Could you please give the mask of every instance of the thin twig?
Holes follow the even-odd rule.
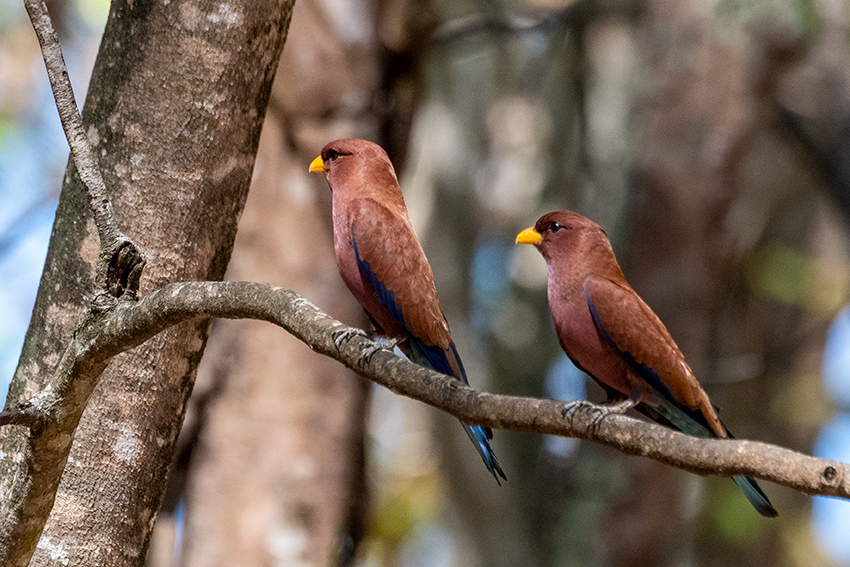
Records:
[[[132,240],[121,232],[116,222],[105,184],[86,136],[56,31],[43,0],[24,0],[24,4],[38,39],[61,122],[72,153],[73,161],[82,181],[100,238],[101,255],[98,264],[98,289],[117,298],[126,291],[137,292],[138,277],[145,260],[140,250]],[[117,264],[125,271],[119,273],[114,270]],[[120,262],[115,258],[119,253],[123,256]]]
[[[76,102],[58,37],[44,1],[40,0],[23,0],[38,39],[63,129],[72,152],[73,160],[89,194],[91,208],[94,214],[98,230],[108,233],[116,229],[109,201],[106,196],[106,188],[85,135],[81,117]]]

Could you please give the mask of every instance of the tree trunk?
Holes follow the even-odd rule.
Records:
[[[196,424],[185,428],[187,458],[176,464],[174,483],[185,477],[185,487],[175,485],[171,493],[185,501],[185,544],[174,553],[175,537],[166,535],[156,544],[159,561],[150,566],[170,565],[176,556],[187,566],[325,565],[350,560],[362,535],[366,501],[364,428],[368,409],[369,383],[268,325],[250,321],[217,321],[190,408],[190,417]],[[354,326],[369,327],[365,316],[339,277],[333,254],[329,188],[322,176],[309,174],[306,167],[326,143],[338,137],[361,137],[378,141],[386,118],[373,103],[381,99],[382,56],[375,34],[340,30],[326,25],[332,18],[323,3],[307,0],[295,5],[295,21],[283,55],[258,156],[257,168],[228,273],[228,279],[268,282],[296,290],[328,313]]]
[[[315,354],[299,342],[267,324],[249,321],[220,321],[212,334],[213,343],[202,366],[201,383],[212,394],[202,407],[200,432],[190,465],[186,501],[186,546],[184,558],[186,566],[241,565],[328,565],[331,554],[339,550],[350,509],[358,519],[364,496],[364,429],[368,383],[333,361]],[[344,320],[356,323],[362,315],[336,272],[329,231],[317,230],[326,211],[316,206],[318,199],[298,191],[297,177],[306,177],[305,158],[287,152],[278,128],[267,128],[259,154],[258,174],[242,222],[229,279],[270,282],[303,292],[309,299]],[[302,191],[315,188],[300,179]],[[271,113],[269,127],[280,123]]]
[[[141,284],[142,295],[173,281],[221,279],[226,268],[249,185],[269,93],[290,20],[292,1],[221,3],[213,2],[146,3],[113,1],[93,75],[83,117],[122,229],[142,246],[148,262]],[[210,323],[201,321],[178,326],[114,360],[101,379],[80,424],[51,513],[31,565],[142,565],[165,484],[165,476]],[[43,387],[91,297],[99,242],[74,169],[69,167],[60,201],[42,281],[20,361],[7,401],[7,407],[23,401]],[[16,428],[4,430],[2,474],[4,494],[13,481],[19,452],[27,449],[25,433]]]

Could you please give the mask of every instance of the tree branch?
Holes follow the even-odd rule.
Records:
[[[38,39],[61,122],[72,153],[73,161],[85,188],[90,209],[93,213],[99,236],[101,249],[97,271],[97,288],[117,298],[126,290],[135,293],[138,289],[139,280],[145,260],[138,246],[120,230],[115,220],[105,184],[84,131],[82,120],[76,102],[57,34],[43,0],[24,0],[24,4]]]
[[[44,525],[80,418],[101,373],[113,357],[140,344],[173,325],[196,317],[243,318],[267,321],[283,328],[318,353],[334,358],[361,375],[398,393],[430,405],[474,425],[579,438],[607,445],[628,454],[644,456],[696,474],[725,476],[746,475],[767,480],[805,493],[850,498],[850,465],[819,459],[770,444],[745,440],[711,440],[694,438],[654,424],[621,415],[610,415],[598,421],[598,406],[585,402],[566,403],[549,400],[483,393],[381,349],[367,357],[363,353],[374,349],[375,343],[319,310],[316,306],[294,292],[264,284],[241,282],[191,282],[168,285],[138,301],[118,301],[111,310],[91,313],[75,335],[48,386],[26,404],[0,414],[0,425],[11,424],[41,428],[31,437],[33,461],[31,478],[18,481],[33,483],[22,502],[17,503],[16,522],[27,524],[13,533],[37,535]],[[334,338],[347,331],[348,337],[338,349]]]
[[[103,321],[89,348],[106,359],[139,344],[171,325],[193,317],[247,318],[267,321],[282,327],[320,354],[332,357],[363,376],[394,391],[442,410],[468,423],[496,428],[581,438],[610,446],[629,454],[643,456],[701,475],[746,475],[764,479],[807,493],[850,498],[850,470],[846,464],[814,458],[770,444],[744,440],[715,440],[690,437],[664,427],[625,416],[611,415],[596,424],[596,406],[586,402],[566,403],[548,400],[483,393],[382,350],[365,359],[360,353],[375,343],[355,333],[337,349],[333,336],[350,328],[322,312],[314,305],[294,292],[266,285],[243,282],[193,282],[168,285],[135,304],[125,303]],[[63,400],[55,398],[56,407],[61,407]]]
[[[117,345],[123,340],[142,341],[162,325],[173,324],[185,317],[205,315],[223,318],[250,318],[268,321],[285,329],[318,353],[334,358],[361,375],[399,394],[421,401],[474,425],[579,438],[607,445],[628,454],[644,456],[696,474],[724,476],[745,475],[763,479],[806,493],[850,498],[850,465],[819,459],[777,446],[749,440],[700,439],[682,434],[665,427],[622,415],[610,415],[597,424],[597,406],[586,402],[565,403],[549,400],[483,393],[382,350],[365,359],[360,353],[375,343],[355,333],[337,349],[333,336],[350,328],[335,320],[294,292],[265,285],[241,282],[196,282],[171,285],[148,296],[121,317],[112,339]]]
[[[45,424],[46,415],[44,411],[27,404],[23,404],[0,412],[0,426],[5,425],[20,425],[26,427],[36,434],[40,433]]]

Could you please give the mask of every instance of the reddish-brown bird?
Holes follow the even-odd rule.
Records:
[[[411,361],[468,383],[464,369],[439,302],[431,268],[411,224],[394,169],[385,151],[373,142],[354,139],[342,139],[327,144],[309,167],[310,172],[323,172],[332,191],[334,247],[339,271],[348,288],[363,307],[379,333],[398,341],[397,345]],[[488,442],[493,437],[490,428],[462,424],[494,479],[506,478]]]
[[[571,360],[607,390],[610,400],[621,402],[610,407],[609,411],[624,412],[632,407],[659,422],[692,436],[726,438],[731,436],[720,420],[706,393],[700,386],[678,347],[661,321],[628,284],[617,262],[606,234],[596,223],[571,211],[556,211],[542,216],[535,225],[518,234],[515,242],[535,245],[542,254],[548,266],[548,299],[559,342]],[[772,518],[778,514],[752,477],[736,476],[735,481],[758,512]]]

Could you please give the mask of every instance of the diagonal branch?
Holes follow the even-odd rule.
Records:
[[[23,0],[38,39],[63,129],[72,152],[73,160],[87,190],[92,210],[95,216],[97,227],[102,239],[118,230],[114,223],[111,206],[107,198],[105,185],[94,160],[91,149],[87,141],[56,31],[43,0]]]
[[[24,0],[24,4],[38,39],[61,122],[71,150],[73,161],[82,181],[99,235],[101,251],[98,263],[97,289],[117,298],[126,290],[136,293],[145,259],[140,250],[131,239],[122,233],[115,220],[105,184],[86,136],[56,31],[43,0]]]
[[[597,407],[585,402],[566,403],[549,400],[483,393],[382,350],[367,359],[362,356],[363,349],[373,345],[372,341],[354,333],[337,349],[333,336],[349,328],[322,312],[311,303],[294,292],[266,285],[243,282],[191,282],[169,285],[137,302],[122,304],[95,325],[88,335],[86,348],[77,355],[100,367],[113,356],[137,345],[172,325],[194,317],[247,318],[267,321],[282,327],[319,353],[333,358],[367,378],[392,390],[447,412],[468,423],[513,430],[580,438],[610,446],[631,455],[640,455],[701,475],[747,475],[771,481],[806,493],[850,497],[850,465],[819,459],[766,443],[744,440],[715,440],[690,437],[660,426],[626,416],[612,415],[597,423]],[[67,408],[63,396],[73,379],[59,381],[65,385],[52,389],[49,396],[41,396],[31,405],[51,408],[51,413],[75,413],[80,410]]]
[[[23,425],[31,429],[31,475],[16,482],[32,483],[22,499],[11,504],[13,510],[0,521],[0,564],[26,565],[49,513],[79,420],[103,370],[114,356],[136,346],[173,325],[196,317],[245,318],[267,321],[288,331],[316,352],[334,358],[361,375],[398,393],[428,404],[473,425],[580,438],[606,445],[632,455],[641,455],[696,474],[725,476],[744,475],[765,479],[806,493],[850,498],[850,465],[819,459],[770,444],[744,440],[707,440],[686,436],[666,428],[622,415],[611,415],[598,422],[598,407],[586,402],[565,403],[549,400],[483,393],[379,348],[372,356],[362,356],[376,344],[326,314],[295,292],[262,284],[243,282],[193,282],[168,285],[137,302],[119,301],[108,311],[92,310],[75,335],[48,386],[24,405],[0,413],[0,425]],[[334,338],[346,331],[348,337],[338,349]]]

